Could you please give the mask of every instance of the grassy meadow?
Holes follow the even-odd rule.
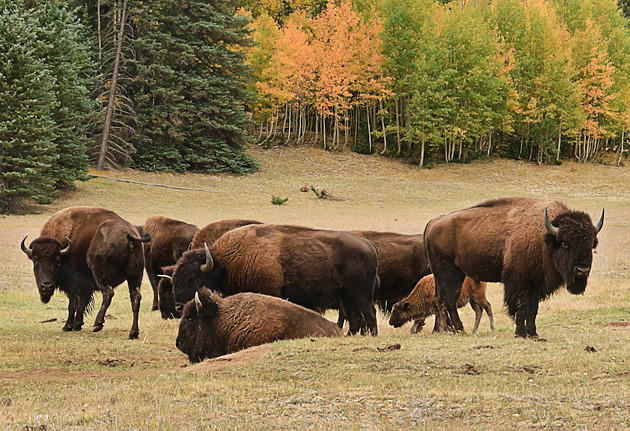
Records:
[[[260,172],[247,176],[154,174],[131,171],[98,173],[122,178],[205,190],[187,191],[95,179],[79,184],[77,189],[33,215],[1,217],[0,225],[0,430],[246,429],[626,429],[630,427],[630,201],[630,169],[568,163],[555,168],[501,160],[423,169],[382,158],[304,148],[248,149],[262,163]],[[102,332],[90,332],[96,312],[88,316],[82,333],[60,331],[67,315],[67,299],[57,292],[49,304],[40,303],[30,262],[20,250],[19,242],[26,233],[34,240],[47,218],[61,208],[78,205],[105,206],[137,225],[153,214],[171,217],[202,225],[225,218],[252,218],[271,223],[287,223],[337,229],[368,229],[420,233],[429,218],[489,198],[512,195],[556,198],[597,218],[603,206],[607,211],[586,295],[572,296],[564,290],[540,306],[537,331],[546,341],[514,339],[514,326],[503,310],[501,284],[491,284],[487,292],[495,313],[497,330],[490,333],[486,314],[476,335],[431,335],[432,318],[421,334],[409,335],[410,323],[398,329],[388,326],[386,316],[379,315],[379,336],[292,340],[259,347],[192,366],[174,344],[178,322],[161,320],[159,312],[150,312],[152,293],[147,278],[143,281],[139,340],[127,340],[132,313],[126,285],[118,286]],[[339,199],[323,200],[299,188],[313,185]],[[468,306],[460,311],[466,329],[471,329],[474,315]],[[283,206],[271,205],[271,195],[290,198]],[[336,321],[336,311],[326,315]],[[398,343],[401,349],[387,348]]]

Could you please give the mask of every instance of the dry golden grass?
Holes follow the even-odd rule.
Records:
[[[4,265],[0,278],[0,428],[17,430],[40,429],[267,429],[272,428],[347,429],[514,429],[537,428],[570,429],[622,429],[630,427],[630,266],[626,253],[630,248],[630,169],[568,163],[559,167],[541,167],[509,161],[478,162],[424,170],[383,158],[299,148],[271,150],[249,149],[261,163],[261,171],[248,176],[151,174],[140,172],[106,172],[110,176],[203,189],[211,192],[180,191],[96,179],[79,185],[78,189],[35,215],[0,217],[0,257]],[[107,206],[138,225],[151,215],[165,215],[202,225],[224,218],[252,218],[267,222],[294,223],[326,228],[420,232],[429,218],[486,199],[510,194],[559,199],[596,217],[605,206],[607,217],[586,295],[575,297],[563,291],[540,306],[538,327],[547,342],[515,340],[513,325],[502,309],[502,286],[493,283],[488,291],[499,329],[492,334],[485,315],[478,335],[431,335],[431,320],[421,335],[409,336],[409,324],[397,330],[387,325],[385,316],[379,316],[379,336],[286,341],[193,368],[173,344],[178,322],[164,320],[149,310],[152,292],[144,279],[139,340],[126,340],[132,316],[126,286],[118,287],[103,332],[90,333],[91,314],[82,333],[61,333],[68,300],[57,294],[48,305],[39,303],[30,263],[18,248],[23,234],[35,238],[47,218],[58,209],[75,205]],[[301,186],[313,184],[344,200],[318,200],[312,192],[300,193]],[[461,312],[465,327],[470,328],[474,316],[468,307]],[[270,205],[271,195],[290,197],[284,206]],[[376,350],[399,342],[401,350]],[[595,347],[596,352],[585,351],[586,345]],[[53,317],[55,322],[39,323]]]

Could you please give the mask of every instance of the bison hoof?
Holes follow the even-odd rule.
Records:
[[[73,329],[75,331],[81,331],[82,329],[82,325],[75,325]]]
[[[152,311],[158,310],[158,306],[157,304],[153,304],[151,310]]]
[[[139,336],[139,332],[137,331],[131,331],[129,334],[129,339],[137,339]]]
[[[96,325],[96,323],[93,327],[93,332],[98,332],[102,330],[103,329],[103,325]]]
[[[528,338],[528,337],[527,333],[517,332],[515,334],[516,339],[517,338]]]
[[[62,331],[67,332],[69,332],[73,330],[73,327],[67,324],[62,327]]]

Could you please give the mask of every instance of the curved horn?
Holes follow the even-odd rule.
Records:
[[[172,276],[164,274],[157,274],[157,277],[162,278],[164,278],[172,281],[173,280]]]
[[[65,237],[68,243],[68,244],[64,249],[60,250],[60,256],[64,256],[70,252],[71,246],[71,242],[70,240],[67,236]]]
[[[549,220],[547,208],[545,208],[544,220],[546,229],[548,233],[556,237],[558,237],[557,236],[559,232],[559,228],[552,225]]]
[[[208,272],[212,271],[214,265],[213,260],[208,247],[206,243],[204,243],[205,254],[206,258],[206,262],[202,265],[200,267],[201,271],[204,272]]]
[[[24,253],[30,258],[32,257],[33,253],[32,249],[25,246],[25,241],[27,237],[26,235],[21,242],[21,248]]]
[[[604,221],[605,214],[605,210],[603,209],[599,220],[595,226],[597,232],[598,232],[602,229]]]
[[[194,298],[197,314],[200,314],[203,309],[203,306],[200,300],[198,293],[198,291],[195,292],[195,296]]]

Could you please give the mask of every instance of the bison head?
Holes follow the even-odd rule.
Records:
[[[159,308],[160,309],[162,318],[167,319],[181,317],[181,312],[177,310],[175,304],[173,296],[172,275],[175,268],[175,265],[163,267],[162,270],[163,274],[157,274],[160,279],[158,286]]]
[[[196,292],[193,299],[186,303],[184,307],[176,341],[176,347],[188,356],[190,362],[199,362],[205,358],[217,356],[215,351],[217,346],[214,346],[213,327],[212,321],[216,315],[218,308],[218,304],[221,299],[217,294],[213,293],[207,289],[203,288]]]
[[[68,244],[65,246],[55,239],[46,237],[41,237],[33,241],[29,247],[25,247],[25,241],[27,237],[25,236],[21,243],[21,250],[33,261],[34,274],[42,303],[48,303],[58,285],[58,280],[60,268],[64,257],[70,252],[71,246],[71,241],[67,238]]]
[[[175,303],[180,306],[191,300],[194,296],[196,291],[205,286],[212,290],[222,291],[225,280],[225,271],[223,265],[215,258],[214,258],[205,243],[203,250],[196,249],[185,252],[177,263],[172,278],[173,292]]]
[[[547,232],[545,236],[545,241],[550,251],[555,269],[563,278],[569,292],[573,294],[581,294],[585,291],[592,264],[592,250],[596,248],[598,243],[597,234],[602,229],[604,220],[604,209],[602,213],[600,219],[596,225],[593,224],[589,215],[578,211],[571,211],[560,214],[554,220],[550,222],[545,209],[544,221]]]
[[[389,320],[389,324],[397,328],[400,327],[407,322],[411,320],[423,320],[433,314],[431,309],[423,310],[423,307],[417,304],[414,304],[406,300],[401,300],[393,305]]]

